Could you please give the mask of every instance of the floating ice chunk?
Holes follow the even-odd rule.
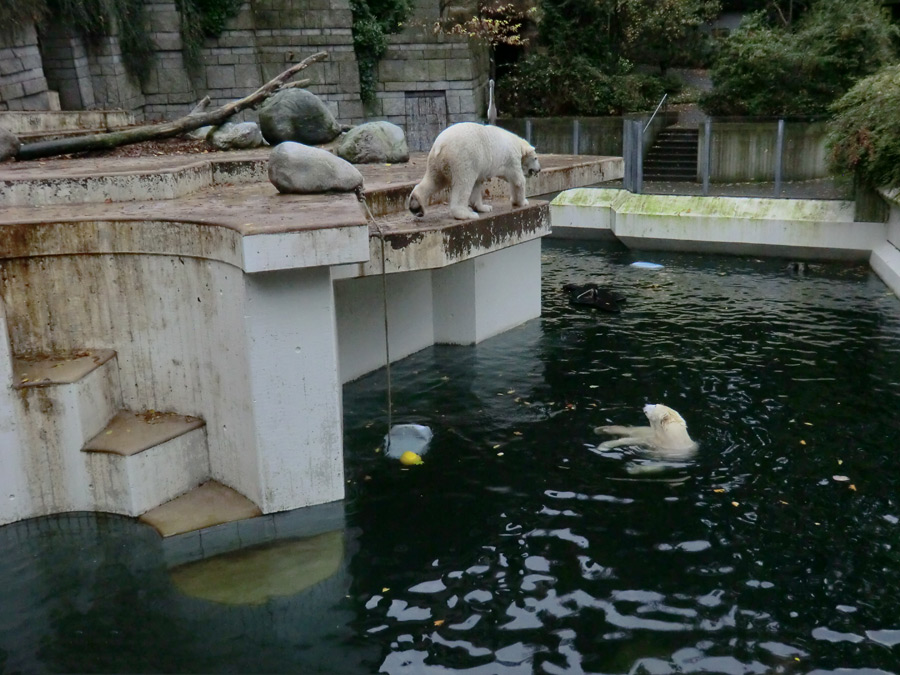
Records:
[[[649,262],[637,261],[639,262],[634,262],[629,266],[637,268],[656,270],[664,268],[662,264]]]
[[[429,444],[433,436],[431,429],[427,426],[415,424],[399,424],[391,427],[389,434],[385,435],[384,442],[387,456],[398,460],[405,452],[409,451],[421,456],[427,452]]]

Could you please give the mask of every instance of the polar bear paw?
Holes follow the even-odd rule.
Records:
[[[468,208],[455,208],[451,209],[451,213],[452,217],[456,219],[463,220],[474,219],[478,217],[478,213]]]

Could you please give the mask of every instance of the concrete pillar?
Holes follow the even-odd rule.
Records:
[[[27,517],[31,514],[31,501],[27,487],[27,482],[23,464],[23,454],[17,419],[18,406],[16,404],[17,391],[12,389],[13,377],[11,352],[4,303],[0,298],[0,466],[4,467],[0,473],[0,525]]]
[[[264,514],[343,499],[344,492],[341,385],[338,368],[334,297],[329,267],[310,268],[244,275],[245,297],[244,325],[249,365],[249,402],[251,406],[259,482],[259,505]]]
[[[434,303],[434,338],[436,343],[459,344],[475,344],[540,315],[540,293],[541,289],[540,260],[541,245],[540,238],[432,271],[432,280]]]
[[[382,278],[378,275],[369,277],[335,281],[335,293],[341,382],[348,382],[385,365],[386,357],[384,334],[384,304]],[[434,343],[431,272],[427,270],[388,275],[386,280],[388,300],[388,326],[391,362],[402,359]]]

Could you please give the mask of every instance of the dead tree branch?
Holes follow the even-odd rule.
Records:
[[[311,65],[327,58],[327,52],[318,52],[296,64],[274,78],[246,97],[228,103],[211,111],[194,112],[173,121],[141,126],[112,132],[30,143],[22,146],[16,156],[17,160],[27,160],[85,151],[107,149],[150,140],[158,140],[177,136],[201,127],[221,125],[231,117],[242,110],[254,107],[285,86],[302,86],[300,82],[285,85],[294,75]]]

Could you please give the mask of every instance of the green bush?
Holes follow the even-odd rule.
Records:
[[[832,172],[839,176],[852,177],[859,183],[872,187],[900,187],[900,63],[886,68],[860,81],[833,105],[834,118],[829,124],[827,142],[830,153],[830,163]]]
[[[656,105],[664,92],[664,86],[658,78],[629,72],[625,63],[616,73],[609,74],[582,56],[559,57],[536,52],[515,65],[507,75],[497,83],[497,106],[506,116],[562,116],[569,115],[602,116],[649,109]]]
[[[896,59],[893,42],[897,35],[897,28],[891,24],[888,15],[877,0],[818,0],[796,25],[794,29],[770,25],[763,14],[757,14],[744,21],[739,30],[724,41],[711,73],[714,90],[700,100],[705,111],[715,115],[788,116],[826,113],[831,103],[849,89],[855,81]]]
[[[411,9],[410,0],[349,0],[353,18],[352,31],[355,55],[357,59],[362,102],[369,104],[374,100],[377,81],[377,65],[387,49],[387,36],[400,30]]]

